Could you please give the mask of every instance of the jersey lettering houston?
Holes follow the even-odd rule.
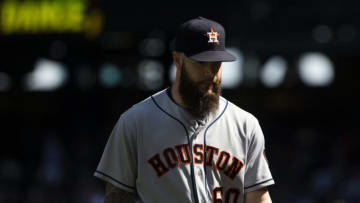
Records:
[[[221,97],[218,111],[210,115],[203,120],[195,120],[182,108],[175,103],[169,96],[169,89],[161,91],[137,104],[121,115],[109,138],[98,167],[94,175],[124,190],[136,193],[137,198],[136,202],[149,203],[184,203],[189,202],[200,203],[204,202],[229,203],[244,203],[244,193],[274,184],[264,152],[265,146],[263,133],[257,120],[254,116]]]

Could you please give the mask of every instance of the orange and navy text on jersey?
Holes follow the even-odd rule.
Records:
[[[233,179],[237,176],[244,165],[244,162],[232,155],[228,152],[220,149],[216,147],[208,145],[196,144],[193,145],[193,156],[191,156],[189,144],[182,144],[167,148],[160,153],[154,155],[147,161],[154,170],[159,178],[171,170],[182,165],[186,165],[192,163],[198,164],[202,164],[205,162],[206,166],[223,172],[227,176],[231,179]]]

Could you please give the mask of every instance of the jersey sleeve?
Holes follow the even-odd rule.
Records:
[[[133,123],[123,115],[122,115],[114,127],[108,140],[103,153],[101,159],[95,172],[94,176],[99,178],[116,186],[126,191],[131,192],[136,192],[135,186],[137,174],[137,160],[135,140],[136,134]]]
[[[245,192],[249,192],[254,191],[267,186],[274,184],[274,181],[271,174],[269,167],[268,162],[265,156],[265,143],[264,136],[258,121],[255,117],[251,124],[254,126],[249,139],[249,146],[247,154],[247,162],[245,170],[244,187]]]

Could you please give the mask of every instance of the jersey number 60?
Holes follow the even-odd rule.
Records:
[[[215,187],[212,192],[212,203],[226,203],[230,203],[231,199],[233,200],[232,203],[236,203],[240,192],[238,189],[234,188],[230,188],[226,191],[225,196],[225,202],[223,200],[223,187]]]

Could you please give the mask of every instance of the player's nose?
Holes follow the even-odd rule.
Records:
[[[207,80],[210,81],[216,82],[218,79],[218,73],[221,66],[221,63],[213,62],[209,63],[208,63],[206,67],[204,67],[204,75]]]
[[[217,62],[210,62],[206,64],[204,68],[204,73],[209,76],[213,76],[217,74],[221,66],[221,63]]]

